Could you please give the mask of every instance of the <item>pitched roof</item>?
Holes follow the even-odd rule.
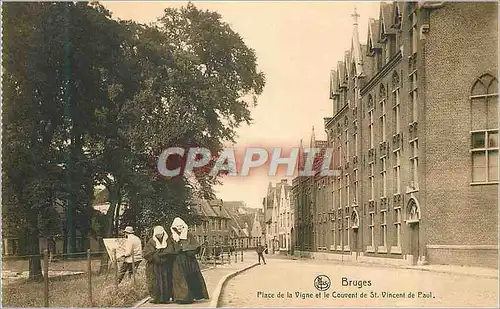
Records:
[[[367,46],[368,46],[367,52],[368,54],[372,53],[374,49],[380,49],[381,47],[379,41],[378,43],[379,29],[379,20],[374,19],[370,17],[368,24]]]
[[[94,195],[93,205],[101,205],[106,203],[109,202],[109,194],[107,189],[102,189]]]
[[[338,76],[336,71],[335,70],[331,70],[330,73],[330,89],[329,98],[332,99],[334,98],[338,91],[338,79],[337,81]]]
[[[380,22],[379,31],[377,34],[378,39],[381,39],[380,35],[382,32],[383,29],[385,33],[386,34],[394,34],[396,30],[392,27],[394,23],[393,13],[394,9],[394,7],[393,3],[386,3],[382,2],[380,5],[380,9],[379,18]]]
[[[253,228],[253,223],[256,215],[264,217],[261,209],[252,208],[244,206],[244,202],[224,202],[224,208],[230,218],[229,224],[230,224],[232,230],[240,237],[249,237],[251,229]]]
[[[200,216],[209,217],[229,218],[228,214],[224,211],[223,202],[219,200],[213,200],[209,201],[198,198],[194,198],[192,204],[192,208],[195,213]],[[222,210],[221,207],[218,206],[222,206]]]

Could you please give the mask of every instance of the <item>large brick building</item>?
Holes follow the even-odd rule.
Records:
[[[297,226],[309,224],[312,233],[306,233],[296,243],[302,254],[329,259],[368,260],[398,264],[453,264],[498,267],[498,80],[498,3],[397,2],[381,4],[378,19],[369,19],[366,42],[359,42],[356,13],[351,47],[331,74],[330,97],[333,103],[333,115],[324,119],[328,138],[328,147],[335,148],[335,168],[341,171],[341,177],[326,177],[314,182],[296,179],[294,189],[297,206]],[[309,213],[304,213],[303,207],[308,207]]]

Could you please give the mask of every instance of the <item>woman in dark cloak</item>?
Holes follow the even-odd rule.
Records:
[[[162,226],[156,226],[153,232],[153,236],[146,244],[143,251],[143,256],[147,262],[146,271],[149,292],[152,299],[151,302],[157,304],[169,303],[172,297],[172,275],[173,263],[175,259],[175,247],[171,237],[170,237]]]
[[[173,268],[173,296],[175,302],[185,304],[192,303],[194,300],[209,299],[207,288],[196,257],[196,253],[200,246],[193,236],[188,233],[188,225],[179,217],[175,218],[171,228],[172,236],[177,253]]]

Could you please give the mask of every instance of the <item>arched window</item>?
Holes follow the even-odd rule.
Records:
[[[416,202],[413,198],[409,200],[407,208],[407,220],[411,222],[414,222],[420,220],[420,210]]]
[[[370,110],[373,106],[373,98],[371,94],[368,95],[367,108],[368,106],[367,110]]]
[[[394,18],[394,25],[397,30],[399,30],[401,29],[401,25],[402,17],[399,7],[399,3],[395,3],[394,6],[395,4],[394,13],[395,11]]]
[[[476,80],[471,90],[471,143],[472,165],[472,183],[485,183],[498,182],[498,80],[490,74],[485,74]]]
[[[385,87],[382,83],[380,86],[380,100],[381,100],[385,99],[386,95]]]
[[[400,79],[398,74],[395,70],[392,77],[392,83],[393,89],[398,87],[400,86],[399,82],[400,84]]]

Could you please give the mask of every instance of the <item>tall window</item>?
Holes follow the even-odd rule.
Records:
[[[337,208],[341,209],[340,208],[342,207],[341,194],[341,189],[342,184],[341,182],[341,178],[340,176],[337,180],[337,187],[336,202]]]
[[[418,24],[417,15],[417,11],[416,13],[417,6],[413,3],[409,3],[409,15],[411,27],[410,31],[411,45],[412,43],[411,48],[412,54],[415,54],[417,52],[418,42],[418,33],[417,22]]]
[[[382,84],[380,87],[380,102],[379,102],[381,110],[380,123],[380,128],[381,142],[385,142],[386,140],[386,95],[385,88]]]
[[[336,243],[336,236],[335,229],[336,227],[335,220],[330,220],[331,232],[331,245],[330,249],[332,250],[335,249]]]
[[[342,149],[341,138],[339,135],[338,139],[339,141],[337,151],[338,149],[339,162],[339,166],[342,166],[343,164],[343,159],[342,161],[343,154]]]
[[[411,116],[412,122],[417,122],[418,120],[418,98],[417,87],[418,89],[417,80],[417,70],[415,70],[409,75],[410,83],[410,90],[409,94],[411,105]]]
[[[394,152],[393,150],[394,156],[393,155],[394,161],[393,169],[394,173],[394,194],[398,194],[400,193],[401,183],[401,171],[400,160],[401,154],[400,149],[396,149]]]
[[[349,162],[350,151],[349,144],[349,137],[348,130],[346,127],[345,134],[345,145],[346,157],[345,161],[348,162]]]
[[[331,182],[332,182],[332,209],[335,209],[337,204],[338,204],[336,198],[337,200],[336,187],[336,181],[334,177]]]
[[[345,186],[346,190],[346,200],[345,207],[349,207],[350,199],[350,183],[349,174],[346,174],[346,182]]]
[[[338,232],[337,235],[337,249],[340,250],[342,249],[342,219],[341,215],[338,216],[337,225]]]
[[[357,133],[354,133],[353,136],[353,144],[354,154],[352,155],[357,156],[358,154],[358,150],[357,152],[358,145],[357,147],[358,143],[358,137]]]
[[[388,157],[384,156],[380,159],[381,161],[381,172],[380,170],[381,178],[381,197],[386,197],[387,195],[387,175],[386,164],[387,158]]]
[[[355,87],[354,90],[354,106],[355,108],[358,106],[358,102],[359,96],[358,98],[359,92],[359,91],[357,87]]]
[[[373,126],[374,122],[373,108],[368,112],[369,116],[369,136],[370,140],[369,141],[370,149],[374,148],[374,130]]]
[[[339,208],[341,208],[343,204],[344,205],[345,205],[344,201],[344,197],[342,193],[343,188],[342,185],[343,185],[342,180],[342,176],[340,176],[339,179],[339,197],[340,201]]]
[[[369,215],[369,232],[370,230],[369,237],[369,244],[370,244],[369,248],[372,250],[374,250],[375,244],[375,227],[374,216],[374,212],[370,212]]]
[[[352,172],[354,172],[354,196],[353,198],[354,204],[357,204],[358,194],[358,189],[359,185],[358,180],[358,169],[356,169]]]
[[[385,210],[383,210],[379,213],[381,213],[381,237],[382,247],[386,248],[387,246],[387,211]]]
[[[472,183],[481,183],[498,182],[498,83],[497,79],[487,73],[477,80],[472,89],[471,97],[471,143],[472,165]]]
[[[395,208],[394,209],[394,217],[395,233],[394,242],[393,246],[400,248],[401,246],[401,220],[402,222],[401,215],[401,208],[399,207]]]
[[[416,190],[418,187],[418,139],[415,139],[410,142],[410,159],[411,181],[413,182],[413,186]]]
[[[350,217],[348,212],[346,210],[346,215],[344,219],[345,224],[344,225],[344,250],[349,250],[350,240],[350,235],[349,231],[350,223]]]
[[[370,163],[369,164],[369,178],[370,196],[370,200],[374,200],[375,193],[374,192],[374,163],[372,162]]]
[[[394,71],[392,83],[393,81],[393,89],[392,93],[393,101],[393,123],[395,134],[401,133],[400,132],[400,91],[399,78],[398,74]]]

